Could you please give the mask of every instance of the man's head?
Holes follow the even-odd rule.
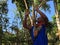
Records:
[[[42,17],[39,17],[37,20],[38,23],[43,21]]]
[[[45,23],[44,22],[44,21],[42,17],[39,17],[37,20],[37,25],[40,26]]]

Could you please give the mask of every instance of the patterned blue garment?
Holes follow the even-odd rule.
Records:
[[[33,42],[33,45],[48,45],[48,39],[47,38],[45,25],[42,25],[42,26],[36,38],[34,38],[34,34],[33,33],[34,26],[33,25],[30,31],[30,34],[32,38]]]

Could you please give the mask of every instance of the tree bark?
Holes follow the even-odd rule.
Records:
[[[54,2],[55,9],[56,15],[55,13],[56,18],[56,22],[58,30],[56,34],[57,35],[59,36],[59,40],[60,38],[60,19],[58,9],[58,2],[56,2],[58,1]]]
[[[27,0],[24,0],[25,6],[27,10],[28,8],[26,1]],[[30,15],[29,16],[29,18],[32,26],[32,19]]]

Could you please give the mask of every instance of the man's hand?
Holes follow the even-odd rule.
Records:
[[[28,16],[29,14],[30,13],[28,9],[26,9],[25,15]]]

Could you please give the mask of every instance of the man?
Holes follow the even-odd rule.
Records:
[[[37,6],[35,10],[40,14],[40,16],[37,20],[36,28],[35,26],[34,28],[34,24],[28,26],[27,23],[27,18],[29,14],[29,11],[26,11],[25,16],[24,22],[23,23],[23,27],[24,27],[30,31],[30,35],[31,35],[33,41],[33,45],[48,45],[48,41],[46,32],[46,28],[44,27],[46,27],[48,23],[48,19],[45,14],[38,9],[38,8]]]

